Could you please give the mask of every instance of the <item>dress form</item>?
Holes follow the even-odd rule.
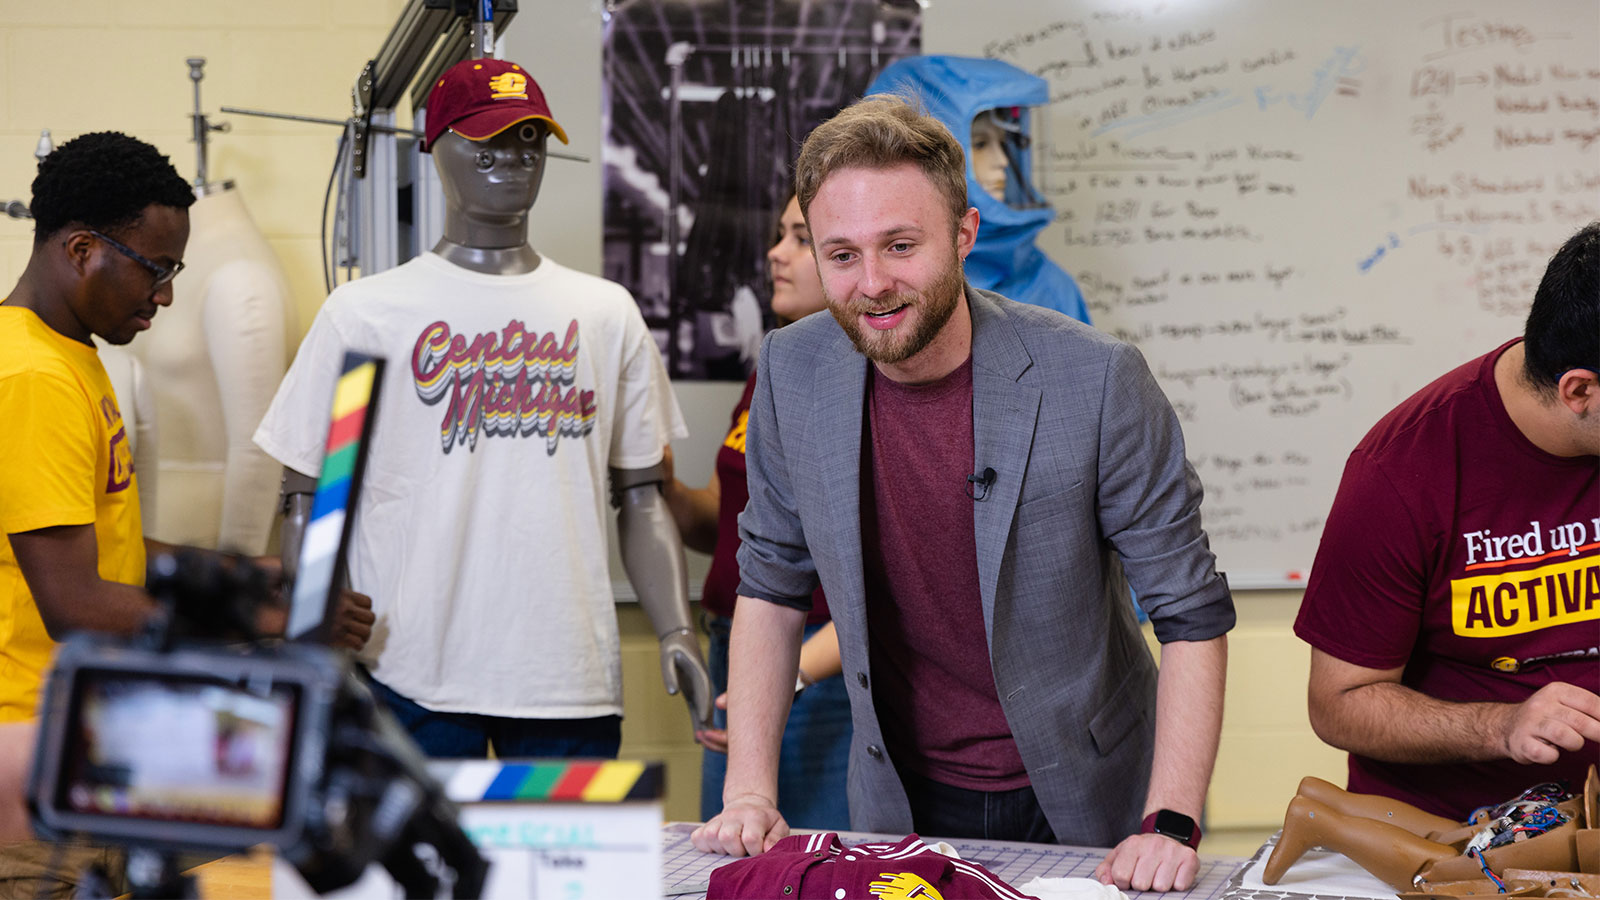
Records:
[[[156,523],[157,486],[159,479],[159,432],[153,389],[140,361],[125,347],[100,345],[97,352],[111,382],[129,439],[141,511],[141,520],[146,533],[153,533]]]
[[[266,410],[287,367],[289,334],[295,333],[293,308],[282,267],[230,181],[197,189],[198,199],[190,211],[191,231],[183,275],[174,282],[175,300],[143,338],[130,346],[140,360],[154,392],[163,441],[154,469],[163,487],[147,520],[146,533],[165,541],[258,554],[266,551],[278,489],[280,466],[252,443],[251,434]]]

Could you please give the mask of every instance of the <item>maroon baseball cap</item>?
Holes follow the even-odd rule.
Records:
[[[548,105],[538,84],[517,64],[490,58],[467,59],[451,67],[438,80],[431,92],[426,105],[426,129],[423,150],[428,153],[437,139],[448,129],[472,141],[487,140],[515,124],[532,119],[542,120],[563,143],[569,142],[563,128],[551,117]]]

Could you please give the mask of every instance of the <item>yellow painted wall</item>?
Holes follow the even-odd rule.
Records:
[[[349,90],[362,66],[381,44],[404,2],[393,0],[0,0],[0,201],[27,200],[37,164],[32,155],[41,129],[49,127],[57,144],[88,130],[120,130],[152,143],[169,156],[183,177],[192,179],[197,162],[190,134],[193,91],[185,59],[193,55],[207,58],[201,104],[214,121],[230,121],[232,132],[211,136],[209,179],[234,179],[254,217],[285,266],[304,331],[324,297],[318,247],[322,199],[339,132],[332,127],[217,114],[221,105],[339,118],[350,114]],[[0,291],[9,291],[25,265],[31,243],[31,222],[0,217]]]

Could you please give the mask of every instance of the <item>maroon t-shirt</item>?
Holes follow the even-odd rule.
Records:
[[[1593,456],[1562,458],[1538,449],[1512,423],[1494,382],[1494,363],[1512,342],[1441,377],[1386,415],[1352,451],[1323,535],[1294,631],[1314,647],[1355,665],[1381,670],[1405,666],[1401,683],[1429,696],[1450,701],[1521,701],[1546,684],[1562,680],[1600,694],[1600,462]],[[1590,741],[1578,752],[1565,751],[1553,766],[1521,766],[1508,760],[1444,765],[1402,765],[1350,755],[1349,790],[1392,796],[1447,818],[1462,819],[1478,806],[1500,802],[1539,782],[1563,778],[1580,790],[1588,764],[1600,759],[1600,746]]]
[[[737,554],[741,541],[736,520],[749,500],[745,451],[746,429],[755,380],[752,374],[732,415],[731,427],[717,455],[715,466],[720,488],[717,541],[702,592],[701,607],[716,615],[730,617],[734,614],[740,581]],[[812,607],[807,619],[807,625],[828,621],[829,616],[825,595],[819,586],[812,595]]]
[[[874,701],[886,744],[896,763],[934,781],[970,790],[1001,791],[1030,784],[997,695],[989,654],[978,577],[973,501],[967,494],[967,478],[974,470],[971,358],[937,383],[902,386],[869,368],[867,439],[863,448],[861,502],[866,605]]]

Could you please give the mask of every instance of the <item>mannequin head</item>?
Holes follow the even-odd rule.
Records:
[[[529,271],[538,265],[539,257],[527,243],[527,214],[537,197],[542,180],[547,136],[552,132],[565,143],[565,131],[552,118],[539,85],[516,64],[488,58],[466,60],[448,69],[437,82],[427,103],[424,151],[432,153],[446,200],[444,236],[434,251],[455,263],[484,273],[507,274]]]
[[[773,283],[772,309],[780,324],[786,324],[827,308],[827,304],[816,265],[808,226],[800,210],[798,199],[791,196],[779,220],[776,241],[766,254]]]
[[[432,152],[447,204],[445,239],[464,246],[487,249],[505,249],[526,244],[527,213],[538,197],[546,158],[547,128],[537,121],[526,121],[477,142],[449,131],[433,143]]]
[[[987,110],[974,118],[971,127],[971,160],[973,173],[977,182],[984,191],[997,200],[1004,202],[1008,163],[1004,148],[1005,133]]]
[[[1033,189],[1027,184],[1020,160],[1030,142],[1024,126],[1023,106],[1007,106],[985,109],[974,116],[971,123],[971,161],[973,178],[989,196],[1002,203],[1007,203],[1008,187],[1012,188],[1012,203],[1031,194]]]

